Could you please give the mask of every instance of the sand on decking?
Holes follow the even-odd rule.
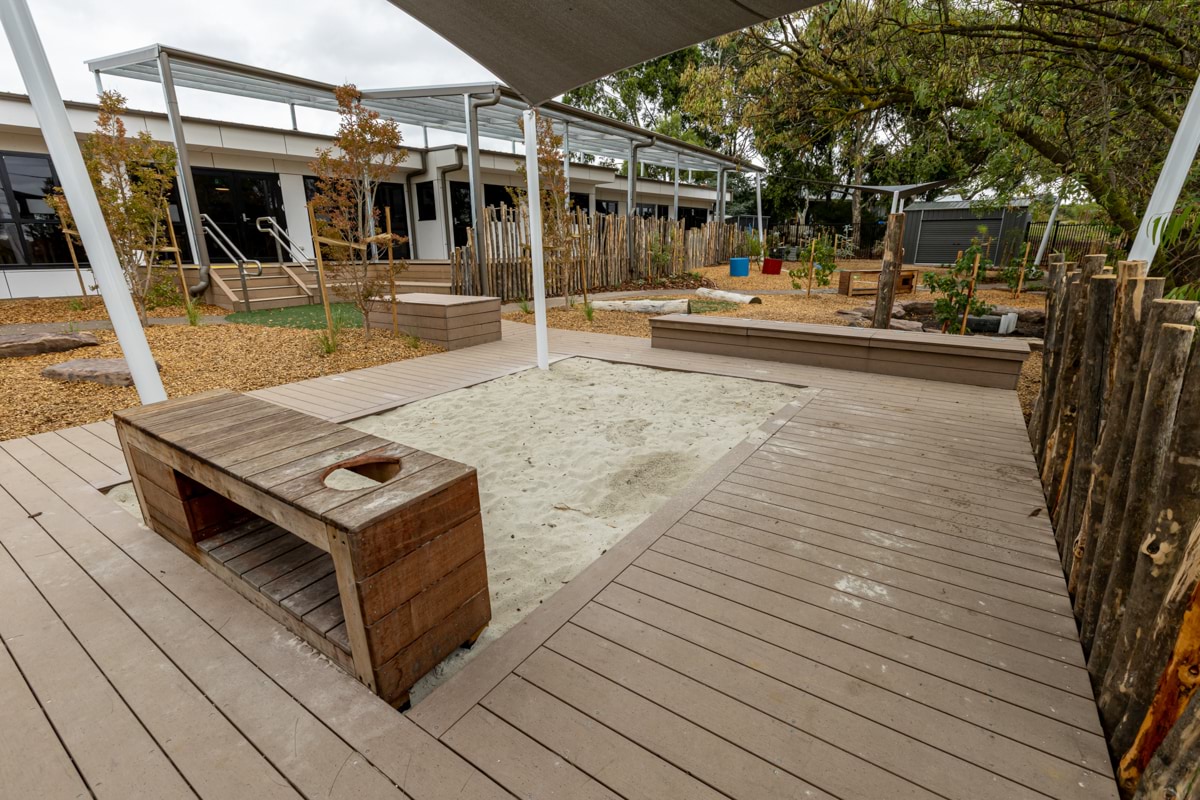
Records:
[[[579,358],[556,362],[548,372],[533,369],[425,400],[346,424],[357,429],[476,467],[478,471],[493,619],[474,649],[455,653],[413,688],[414,703],[540,604],[791,400],[814,391],[780,384],[694,373],[666,371]]]

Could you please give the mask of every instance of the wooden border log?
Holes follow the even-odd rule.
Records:
[[[1171,658],[1156,687],[1155,700],[1143,722],[1133,745],[1121,760],[1118,773],[1121,786],[1132,788],[1144,773],[1145,777],[1138,789],[1136,798],[1193,798],[1197,775],[1197,764],[1200,760],[1200,701],[1192,702],[1200,675],[1200,586],[1190,599]],[[1174,794],[1167,793],[1171,787],[1177,788]]]
[[[1118,316],[1121,320],[1120,340],[1117,344],[1113,375],[1107,382],[1107,399],[1100,430],[1099,445],[1094,456],[1087,497],[1084,504],[1079,536],[1079,553],[1072,565],[1069,588],[1074,596],[1074,607],[1077,618],[1082,618],[1095,552],[1095,541],[1102,521],[1110,480],[1124,434],[1124,415],[1128,407],[1147,326],[1142,322],[1150,318],[1154,302],[1163,295],[1164,278],[1135,277],[1128,282]]]
[[[1060,340],[1055,367],[1057,375],[1050,415],[1047,425],[1046,441],[1041,472],[1041,479],[1051,519],[1056,519],[1062,490],[1062,480],[1070,455],[1076,411],[1075,391],[1081,362],[1086,321],[1085,278],[1080,271],[1069,276],[1062,313]],[[1055,531],[1061,553],[1064,545],[1058,530]]]
[[[756,296],[701,287],[695,291],[697,297],[714,300],[744,304],[762,304],[762,299]]]
[[[1139,422],[1135,430],[1126,432],[1133,442],[1133,455],[1130,462],[1129,489],[1115,541],[1112,564],[1101,600],[1087,667],[1097,687],[1106,674],[1119,631],[1128,591],[1132,580],[1136,553],[1143,533],[1150,526],[1165,457],[1173,438],[1174,421],[1195,331],[1194,325],[1189,324],[1164,324],[1159,330]]]
[[[1064,263],[1057,288],[1054,306],[1055,313],[1050,338],[1051,349],[1045,354],[1049,359],[1049,369],[1044,387],[1046,391],[1044,408],[1043,435],[1040,442],[1039,465],[1044,466],[1053,429],[1053,417],[1061,373],[1061,352],[1063,345],[1071,300],[1071,286],[1077,275],[1073,264]]]
[[[896,280],[901,266],[903,235],[905,224],[905,216],[902,212],[888,215],[880,275],[878,280],[872,324],[873,329],[889,329],[891,322],[891,314],[894,301]]]
[[[1167,456],[1154,527],[1139,547],[1135,572],[1118,643],[1098,701],[1116,753],[1128,750],[1151,704],[1156,678],[1164,669],[1188,600],[1192,595],[1200,578],[1200,395],[1200,346],[1194,344],[1176,414],[1174,438]]]
[[[1157,299],[1152,302],[1143,334],[1139,358],[1129,365],[1133,372],[1128,400],[1112,419],[1113,435],[1117,437],[1116,452],[1109,475],[1107,490],[1103,497],[1093,497],[1093,502],[1099,502],[1098,517],[1093,519],[1093,524],[1099,523],[1091,531],[1095,544],[1084,601],[1079,615],[1081,638],[1085,651],[1090,654],[1104,594],[1115,555],[1123,520],[1131,466],[1145,399],[1147,381],[1159,337],[1165,324],[1179,324],[1189,319],[1194,310],[1188,310],[1186,301]]]
[[[1046,317],[1044,325],[1042,370],[1040,386],[1029,425],[1029,432],[1035,455],[1040,466],[1043,458],[1046,427],[1051,396],[1050,385],[1053,362],[1055,324],[1059,294],[1065,287],[1066,270],[1061,255],[1055,254],[1050,257],[1046,279]]]
[[[1099,432],[1100,411],[1104,393],[1117,283],[1116,275],[1102,274],[1089,278],[1089,287],[1082,361],[1076,400],[1077,414],[1075,441],[1071,448],[1075,455],[1066,477],[1068,490],[1059,524],[1063,529],[1062,540],[1064,545],[1062,552],[1064,573],[1069,575],[1072,569],[1077,536],[1092,465],[1092,458]]]
[[[627,312],[649,314],[664,314],[689,313],[689,301],[685,299],[669,299],[667,300],[648,300],[608,301],[596,300],[591,302],[592,308],[598,311]]]

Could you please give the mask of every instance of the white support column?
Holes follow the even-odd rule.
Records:
[[[756,193],[757,227],[759,241],[762,246],[762,253],[765,258],[766,252],[763,221],[761,188],[762,178],[762,172],[756,172],[756,183],[755,187]]]
[[[676,151],[675,158],[673,188],[673,202],[671,212],[671,220],[678,220],[679,202],[680,174],[680,155]]]
[[[1161,240],[1162,230],[1173,212],[1181,190],[1187,178],[1200,143],[1200,78],[1193,89],[1144,215],[1137,235],[1128,256],[1129,260],[1141,260],[1146,262],[1148,270],[1152,265]]]
[[[298,131],[298,125],[296,111],[296,107],[294,103],[288,103],[290,113],[291,125],[291,129],[294,131]]]
[[[125,280],[60,94],[26,0],[0,0],[0,18],[26,87],[48,150],[59,177],[111,321],[126,360],[142,403],[147,404],[166,400],[166,394]]]
[[[1056,219],[1065,191],[1066,184],[1064,179],[1063,185],[1052,209],[1033,264],[1040,265],[1045,255],[1055,223]]]
[[[211,264],[204,235],[190,161],[169,59],[165,51],[158,54],[158,68],[172,134],[172,142],[176,151],[176,169],[182,216],[184,220],[194,263],[205,267]]]
[[[563,145],[563,161],[565,190],[567,197],[567,208],[571,207],[570,206],[570,125],[569,120],[564,122]]]
[[[890,214],[894,214],[899,213],[900,196],[898,192],[893,192],[892,197],[892,201]]]
[[[101,74],[99,70],[95,70],[93,73],[95,82],[96,92],[98,96],[104,93],[104,88]]]
[[[527,182],[527,193],[530,233],[530,244],[534,300],[536,355],[538,369],[549,369],[544,268],[543,238],[540,196],[540,182],[537,147],[537,112],[531,108],[523,111]]]
[[[486,260],[483,245],[482,227],[483,221],[483,194],[479,161],[478,117],[470,94],[463,94],[466,125],[470,207],[472,227],[477,255],[483,255],[481,262]],[[484,294],[489,288],[485,286],[468,286],[472,294]],[[485,281],[486,268],[480,270],[481,282]],[[447,248],[452,248],[454,243],[450,242]]]

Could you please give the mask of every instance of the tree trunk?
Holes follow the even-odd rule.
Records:
[[[903,213],[889,214],[885,236],[881,272],[878,280],[872,324],[873,328],[886,330],[890,327],[897,275],[902,265],[902,252],[905,217]]]
[[[1062,552],[1064,572],[1069,575],[1073,566],[1076,542],[1092,464],[1092,456],[1098,435],[1101,406],[1104,396],[1114,303],[1117,289],[1117,276],[1107,274],[1091,277],[1090,283],[1082,362],[1077,402],[1078,412],[1073,450],[1075,454],[1069,474],[1069,487],[1061,523],[1065,530],[1062,539],[1065,546]]]
[[[1116,538],[1112,565],[1102,600],[1089,656],[1088,666],[1094,685],[1098,686],[1105,676],[1119,632],[1127,594],[1132,580],[1137,550],[1151,521],[1166,453],[1172,441],[1175,416],[1194,334],[1193,325],[1166,324],[1159,330],[1138,427],[1131,433],[1134,443],[1129,475],[1130,488]]]
[[[1108,395],[1100,430],[1099,447],[1095,456],[1080,526],[1081,554],[1072,566],[1070,588],[1074,596],[1074,610],[1077,618],[1082,618],[1096,547],[1096,538],[1101,525],[1111,477],[1124,434],[1124,413],[1128,407],[1146,329],[1144,322],[1150,317],[1154,301],[1161,297],[1165,279],[1134,277],[1125,287],[1121,309],[1117,316],[1120,321],[1120,340],[1117,344],[1111,379],[1107,383]]]
[[[1176,798],[1183,800],[1194,797],[1200,765],[1200,701],[1192,702],[1200,669],[1200,597],[1193,593],[1189,610],[1185,615],[1172,656],[1157,685],[1155,699],[1133,746],[1121,761],[1119,772],[1122,786],[1136,785],[1140,774],[1145,773],[1135,798]]]
[[[1131,466],[1146,393],[1147,380],[1162,324],[1180,324],[1180,312],[1184,302],[1158,299],[1153,301],[1143,334],[1139,359],[1130,366],[1135,370],[1128,401],[1113,418],[1114,434],[1119,440],[1106,495],[1099,499],[1100,509],[1099,525],[1095,532],[1095,550],[1080,619],[1082,645],[1090,655],[1109,575],[1112,568],[1123,520]]]
[[[762,304],[761,298],[755,296],[706,288],[700,288],[695,291],[696,296],[700,298],[745,304]]]
[[[1200,347],[1194,344],[1176,414],[1174,438],[1168,452],[1154,527],[1139,548],[1133,581],[1118,642],[1100,698],[1101,711],[1116,752],[1127,751],[1149,706],[1156,677],[1162,671],[1182,615],[1181,600],[1190,597],[1200,572],[1200,485]]]

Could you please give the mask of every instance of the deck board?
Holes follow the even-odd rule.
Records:
[[[0,775],[47,787],[46,796],[154,796],[492,798],[538,796],[621,798],[1114,798],[1115,788],[1018,404],[1010,391],[651,348],[648,340],[552,330],[552,360],[581,356],[628,364],[770,381],[820,390],[784,408],[407,715],[396,712],[164,540],[147,531],[98,491],[127,479],[110,422],[0,444],[0,580],[15,589],[0,596],[0,698],[11,698],[28,737],[0,745]],[[258,397],[332,421],[353,419],[532,367],[532,327],[506,322],[501,342],[257,391]],[[337,626],[322,586],[327,556],[261,529],[214,543],[229,566],[282,597],[301,598],[314,624]],[[304,435],[263,431],[278,447],[313,445]],[[179,700],[168,710],[148,707],[148,698],[168,694]],[[227,756],[242,765],[212,776],[214,760]],[[185,413],[178,422],[203,432],[200,417]],[[146,752],[135,770],[121,753]],[[219,748],[186,745],[200,739],[221,741]],[[135,685],[154,666],[161,674]]]

